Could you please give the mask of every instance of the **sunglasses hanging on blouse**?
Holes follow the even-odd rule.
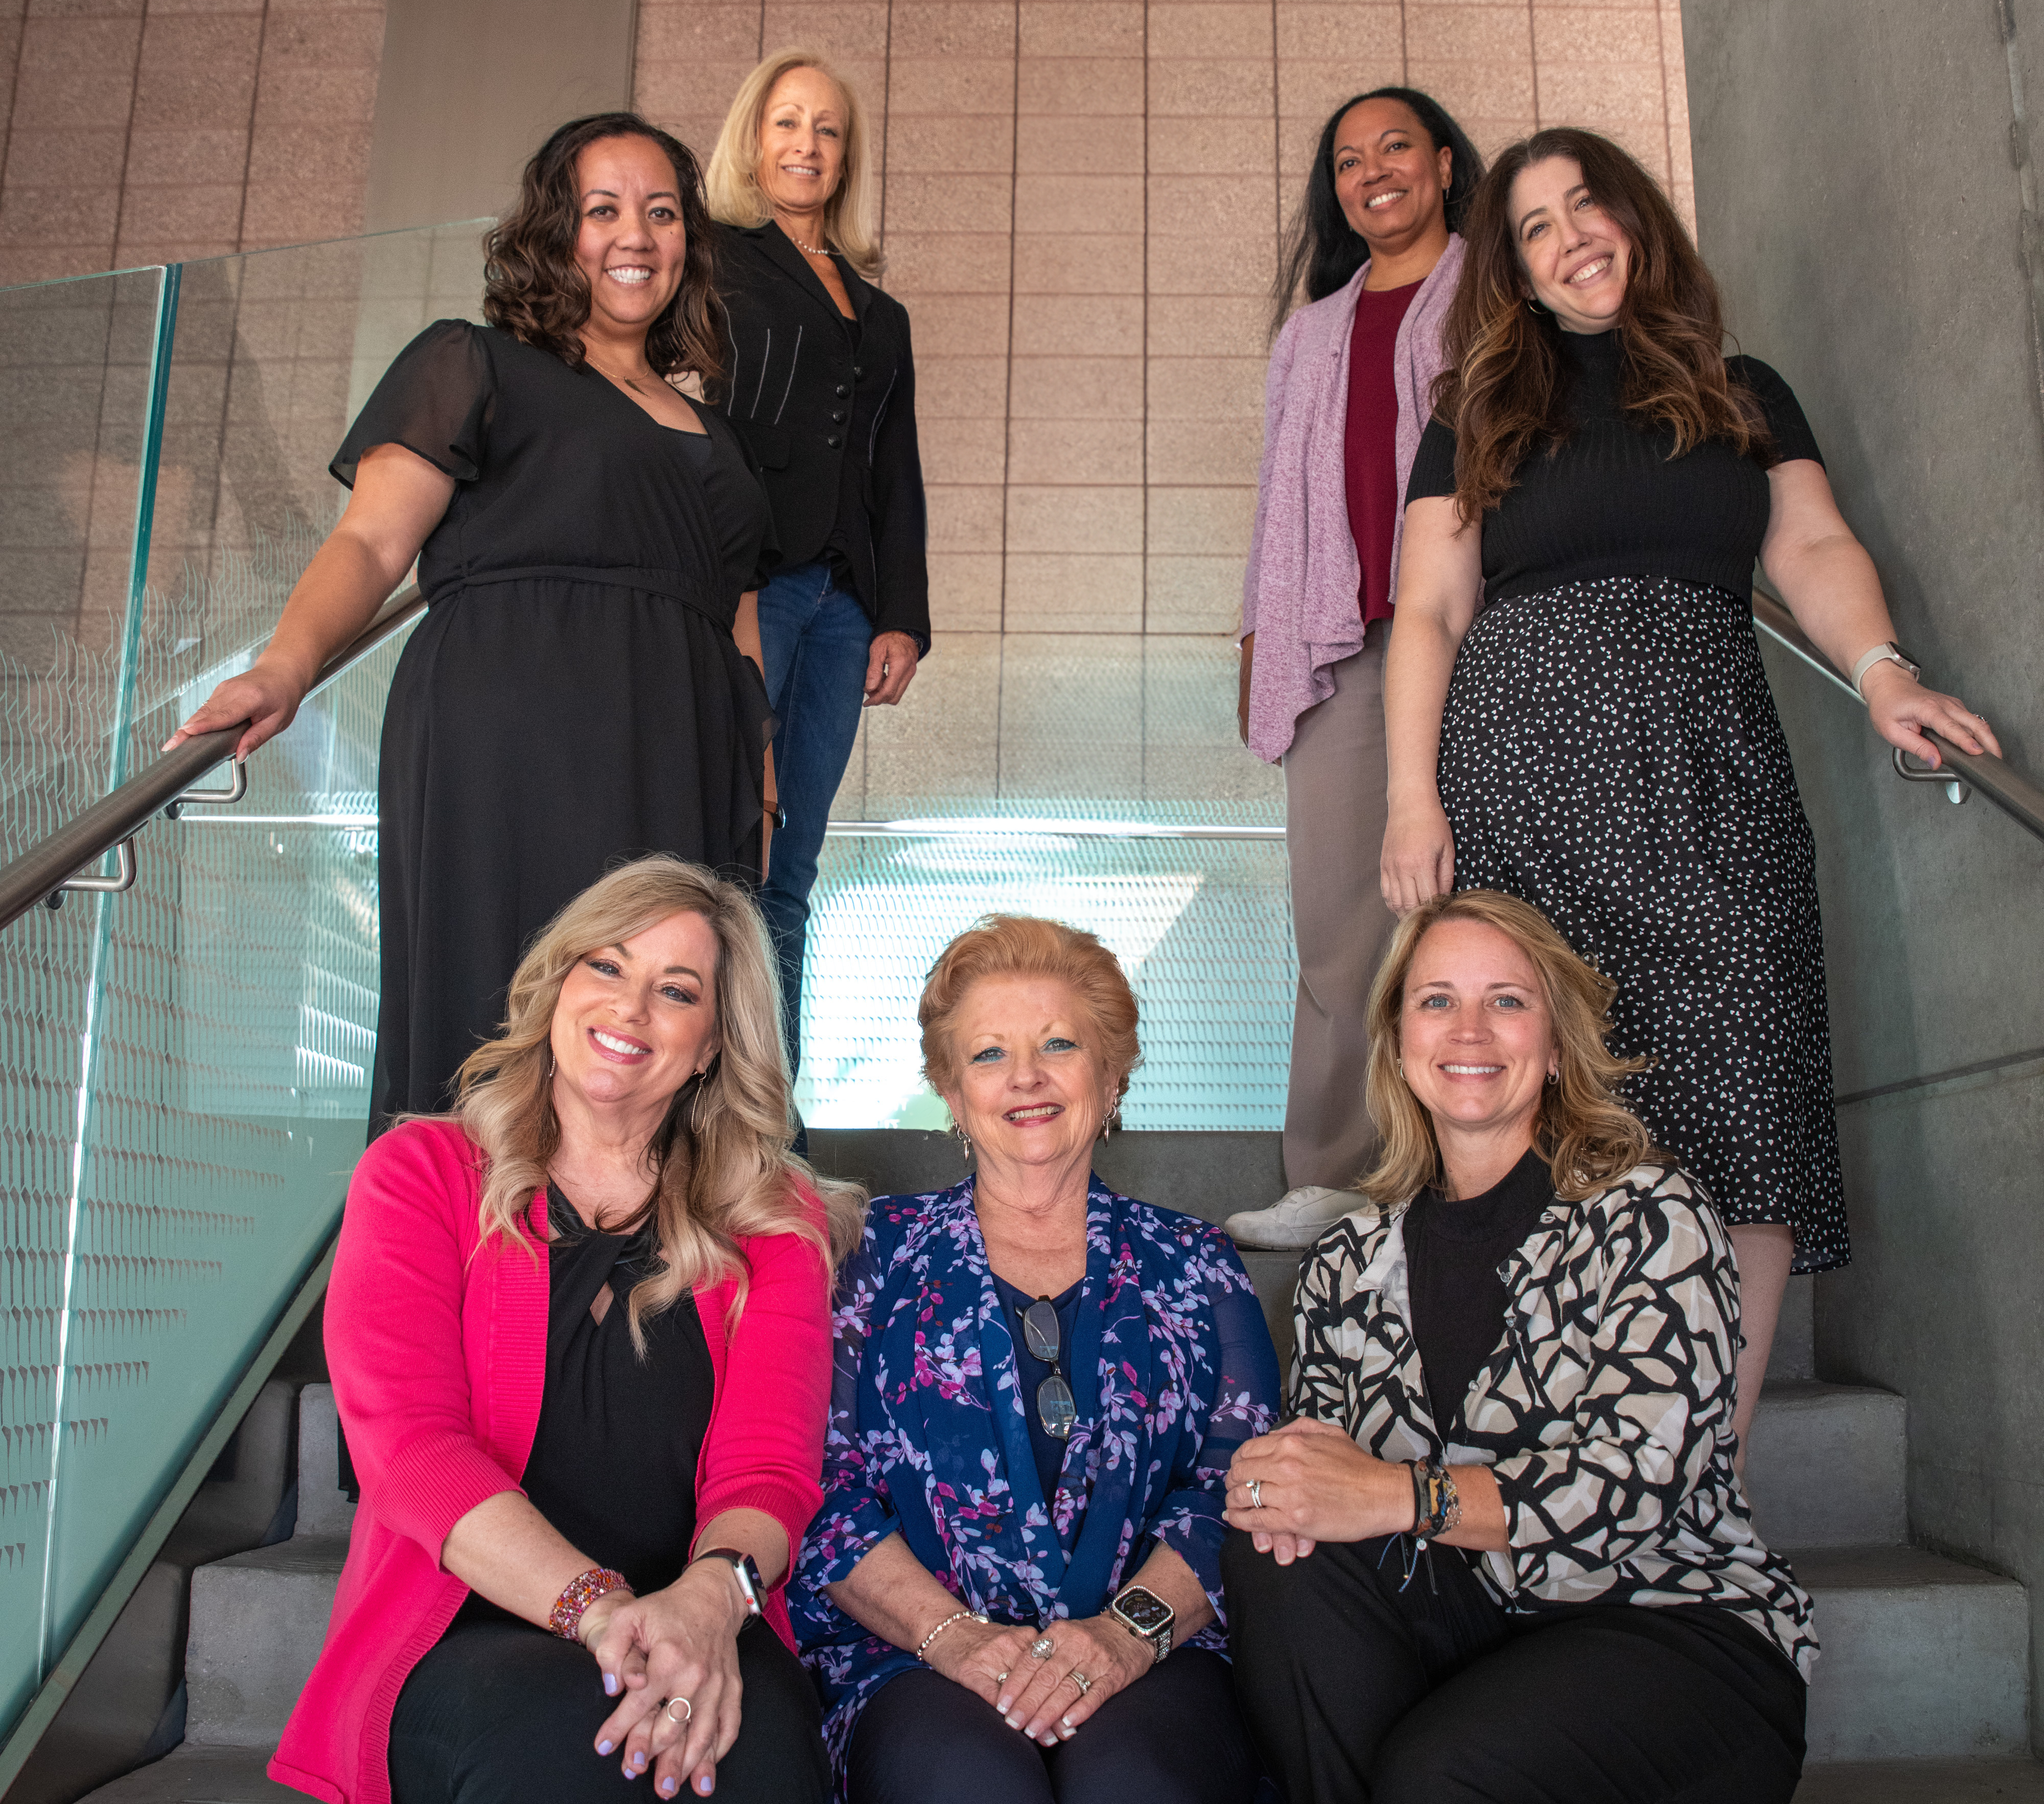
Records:
[[[1025,1341],[1032,1356],[1053,1368],[1036,1388],[1035,1405],[1044,1432],[1059,1441],[1068,1438],[1076,1422],[1075,1397],[1058,1364],[1062,1343],[1057,1310],[1047,1298],[1040,1298],[1020,1314]]]

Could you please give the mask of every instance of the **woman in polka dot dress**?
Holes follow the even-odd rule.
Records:
[[[1385,897],[1400,913],[1445,888],[1494,887],[1533,902],[1618,986],[1612,1049],[1654,1061],[1627,1092],[1654,1137],[1702,1179],[1730,1229],[1741,1269],[1745,1336],[1735,1425],[1742,1441],[1762,1384],[1787,1275],[1842,1266],[1849,1256],[1835,1118],[1813,844],[1750,623],[1750,574],[1757,556],[1810,637],[1857,682],[1882,737],[1934,764],[1928,728],[1970,751],[2000,752],[1991,729],[1956,700],[1921,687],[1897,653],[1876,571],[1836,509],[1815,440],[1788,385],[1758,360],[1725,356],[1716,287],[1658,185],[1626,152],[1593,133],[1547,129],[1503,152],[1472,200],[1465,274],[1444,333],[1448,365],[1408,487],[1401,572],[1385,675],[1389,812],[1381,866]]]

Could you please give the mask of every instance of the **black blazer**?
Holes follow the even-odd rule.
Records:
[[[717,247],[718,284],[729,316],[730,347],[722,408],[762,467],[783,567],[813,561],[834,548],[849,567],[852,587],[879,631],[907,632],[927,652],[930,639],[926,552],[927,519],[914,409],[914,379],[908,312],[899,302],[865,282],[840,256],[835,260],[859,323],[855,333],[805,258],[771,221],[759,228],[723,228]]]

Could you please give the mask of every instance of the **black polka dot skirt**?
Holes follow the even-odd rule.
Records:
[[[1831,1270],[1850,1257],[1839,1166],[1813,842],[1745,602],[1726,590],[1665,579],[1619,576],[1495,602],[1481,614],[1460,648],[1447,699],[1439,768],[1440,794],[1454,833],[1455,887],[1503,890],[1539,906],[1586,959],[1619,986],[1609,1044],[1623,1056],[1650,1056],[1654,1066],[1627,1082],[1627,1096],[1657,1140],[1705,1185],[1727,1224],[1786,1223],[1794,1229],[1797,1271]]]

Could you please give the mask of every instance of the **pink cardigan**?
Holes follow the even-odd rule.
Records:
[[[1254,530],[1246,574],[1240,635],[1256,633],[1249,711],[1249,747],[1258,757],[1275,764],[1291,744],[1297,717],[1334,692],[1328,667],[1362,650],[1361,571],[1347,513],[1344,452],[1350,344],[1358,295],[1370,268],[1367,263],[1342,290],[1297,311],[1281,329],[1268,368],[1265,440]],[[1395,598],[1403,517],[1402,494],[1431,412],[1431,385],[1443,364],[1440,334],[1462,265],[1464,241],[1451,234],[1447,248],[1407,310],[1397,335],[1393,361],[1398,412],[1394,453],[1401,502],[1394,532],[1390,581]]]
[[[389,1804],[388,1735],[397,1695],[413,1667],[444,1632],[469,1591],[438,1564],[444,1538],[461,1516],[494,1494],[516,1490],[534,1441],[544,1383],[548,1295],[546,1256],[502,1244],[479,1255],[480,1154],[452,1123],[414,1121],[373,1142],[354,1172],[326,1307],[325,1332],[339,1411],[363,1490],[322,1651],[267,1769],[271,1778],[334,1804]],[[741,1241],[751,1279],[737,1329],[728,1333],[733,1282],[697,1294],[714,1375],[714,1406],[697,1466],[697,1521],[736,1506],[759,1509],[783,1525],[793,1555],[820,1500],[820,1474],[832,1366],[827,1267],[810,1242],[786,1233]],[[793,1645],[784,1600],[778,1587],[766,1613],[777,1633]],[[544,1198],[535,1197],[530,1231],[544,1234]]]

